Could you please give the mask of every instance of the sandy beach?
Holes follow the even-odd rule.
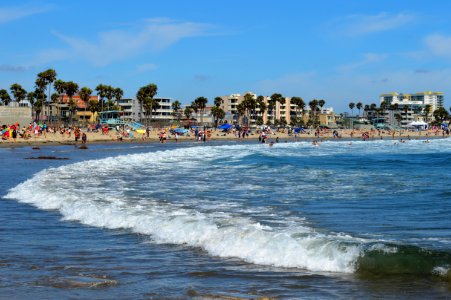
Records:
[[[305,140],[340,140],[344,139],[359,140],[363,140],[363,131],[355,130],[338,130],[339,138],[334,138],[332,130],[322,130],[317,137],[314,130],[309,130],[301,134],[289,134],[285,131],[267,133],[267,142],[273,141],[278,142],[289,142]],[[89,132],[82,130],[87,136],[87,144],[92,143],[151,143],[160,142],[159,134],[163,131],[159,129],[155,129],[150,132],[149,136],[135,132],[131,133],[130,137],[125,137],[113,130],[105,134],[101,132]],[[32,134],[31,137],[25,139],[18,137],[15,141],[11,138],[0,141],[0,147],[29,146],[34,146],[46,144],[56,145],[60,144],[64,145],[69,144],[81,144],[80,138],[77,143],[73,134],[61,133],[57,132],[37,135]],[[427,139],[449,137],[445,134],[444,136],[441,130],[430,131],[398,131],[394,132],[384,131],[372,131],[368,132],[368,140],[387,139]],[[207,141],[248,140],[259,140],[260,133],[255,132],[251,133],[244,138],[238,138],[236,133],[232,132],[223,132],[219,130],[207,131]],[[167,134],[166,143],[185,142],[197,142],[193,132],[189,134],[179,135],[176,139],[175,135]]]

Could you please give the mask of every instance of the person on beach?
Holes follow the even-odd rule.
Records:
[[[86,133],[83,132],[82,135],[82,144],[86,144],[87,140],[87,136]]]

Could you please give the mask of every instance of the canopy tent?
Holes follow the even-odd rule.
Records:
[[[228,130],[233,127],[232,126],[231,124],[226,124],[228,123],[224,124],[218,127],[218,129]]]
[[[407,125],[407,126],[412,127],[414,127],[418,129],[426,129],[428,128],[428,124],[426,122],[422,121],[414,121],[408,124]]]

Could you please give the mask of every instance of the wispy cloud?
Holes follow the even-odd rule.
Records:
[[[7,7],[0,7],[0,23],[4,23],[12,21],[26,17],[32,15],[43,13],[48,11],[52,9],[52,5],[35,5],[28,4],[24,5]]]
[[[346,72],[351,71],[370,64],[380,62],[386,59],[387,55],[383,54],[368,53],[366,54],[365,54],[363,59],[357,62],[352,63],[340,66],[338,68],[339,71]]]
[[[52,33],[69,47],[66,51],[67,57],[84,60],[96,66],[104,66],[114,62],[123,60],[143,52],[157,52],[165,49],[185,38],[207,35],[211,26],[207,24],[188,22],[180,22],[162,18],[160,19],[149,19],[142,22],[137,26],[125,29],[108,31],[99,33],[97,39],[93,41],[82,38],[70,36],[56,31]]]
[[[194,80],[202,82],[205,81],[207,81],[210,77],[206,75],[202,74],[198,74],[194,76]]]
[[[447,36],[438,34],[434,34],[427,36],[424,40],[424,42],[428,50],[434,55],[441,57],[448,58],[446,59],[451,59],[451,36]]]
[[[21,72],[26,71],[30,68],[25,66],[19,65],[13,65],[7,64],[3,64],[1,65],[0,66],[0,72]]]
[[[137,65],[137,70],[140,74],[141,73],[154,70],[158,67],[154,64],[153,64],[147,63],[149,64],[142,64],[138,66]]]
[[[362,36],[379,32],[387,31],[395,29],[410,23],[415,20],[415,15],[407,13],[390,14],[390,13],[383,12],[376,15],[351,15],[339,18],[334,20],[332,25],[340,30],[342,35],[351,36]]]

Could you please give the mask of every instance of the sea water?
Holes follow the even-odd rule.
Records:
[[[229,297],[252,299],[264,296],[282,299],[353,298],[445,298],[451,296],[451,139],[436,139],[427,143],[423,140],[412,140],[405,143],[389,140],[365,142],[333,141],[314,146],[310,142],[280,143],[272,146],[256,143],[133,145],[127,144],[91,145],[87,151],[70,146],[55,147],[0,149],[2,167],[0,213],[0,297],[11,298],[134,298],[171,299]],[[38,155],[50,155],[70,160],[25,160]]]

